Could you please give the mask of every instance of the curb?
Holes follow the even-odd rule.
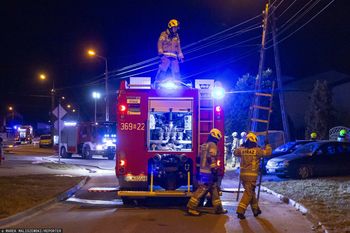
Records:
[[[270,189],[264,186],[261,186],[261,190],[266,193],[271,194],[277,197],[284,203],[293,207],[304,215],[308,214],[311,215],[311,214],[307,208],[301,204],[292,199],[289,198],[281,194],[277,193]],[[320,222],[318,222],[318,227],[319,225],[322,229],[324,233],[329,233],[329,232],[324,225]]]
[[[2,227],[6,225],[6,224],[10,224],[21,219],[29,216],[32,215],[38,211],[43,209],[53,204],[67,199],[72,196],[75,192],[85,185],[89,178],[90,177],[86,177],[82,180],[76,185],[64,192],[60,194],[56,197],[49,200],[43,203],[26,210],[23,211],[19,213],[0,220],[0,226]]]

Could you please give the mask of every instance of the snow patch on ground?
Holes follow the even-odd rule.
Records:
[[[263,185],[270,189],[302,204],[307,208],[308,208],[313,219],[317,219],[319,221],[331,232],[350,232],[350,176],[348,177],[335,177],[299,180],[290,180],[278,182],[264,182]]]

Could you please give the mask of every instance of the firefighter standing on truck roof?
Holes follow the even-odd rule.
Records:
[[[179,35],[178,34],[179,26],[180,22],[175,19],[171,19],[168,24],[168,28],[164,31],[161,34],[158,41],[158,54],[160,57],[161,65],[160,63],[158,71],[155,80],[156,82],[163,79],[169,67],[170,67],[173,78],[180,78],[179,61],[182,63],[184,58],[181,48]]]
[[[255,191],[256,183],[258,176],[260,162],[260,158],[271,155],[272,148],[268,143],[264,149],[259,148],[257,144],[257,136],[253,133],[247,133],[246,141],[243,146],[238,148],[234,151],[234,155],[241,158],[240,167],[240,178],[242,182],[244,188],[244,192],[242,197],[240,201],[236,212],[239,219],[245,219],[244,215],[246,210],[250,204],[255,217],[262,213],[258,205],[258,201],[256,197]]]
[[[223,214],[227,213],[227,210],[223,209],[219,194],[218,185],[218,167],[217,162],[218,150],[217,145],[218,141],[223,137],[221,133],[217,128],[213,128],[208,136],[207,142],[201,145],[200,164],[200,175],[199,186],[190,199],[187,205],[189,214],[197,216],[201,213],[197,210],[197,208],[201,199],[205,197],[208,192],[210,192],[211,196],[212,205],[215,210],[215,214]]]

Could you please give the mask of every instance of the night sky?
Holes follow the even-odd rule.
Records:
[[[1,27],[1,54],[0,69],[1,91],[0,96],[2,116],[6,111],[6,106],[12,105],[23,118],[25,124],[37,121],[45,121],[49,119],[50,98],[44,96],[49,94],[53,78],[59,95],[67,96],[68,102],[79,108],[82,117],[86,119],[93,117],[93,101],[90,94],[94,90],[103,91],[103,82],[104,62],[99,59],[86,57],[86,49],[93,48],[101,55],[107,58],[111,75],[111,89],[117,89],[120,78],[124,78],[126,74],[117,76],[112,72],[124,67],[157,56],[156,44],[160,33],[165,29],[169,19],[176,18],[181,22],[180,39],[184,47],[261,14],[266,1],[258,0],[182,0],[170,1],[142,0],[112,1],[22,0],[4,0],[1,5],[0,11]],[[350,27],[349,20],[350,4],[345,0],[335,0],[328,8],[303,28],[287,39],[279,44],[283,75],[302,77],[331,70],[350,74]],[[262,31],[260,28],[190,53],[191,50],[199,48],[207,42],[198,43],[184,50],[185,62],[181,67],[182,76],[190,80],[194,78],[217,78],[229,86],[241,75],[247,73],[256,74],[258,69],[260,36]],[[278,38],[281,39],[291,34],[326,6],[332,0],[275,0],[278,31],[288,27]],[[262,15],[246,24],[222,34],[218,38],[261,23]],[[266,55],[266,67],[273,67],[273,50],[269,49]],[[39,72],[45,72],[50,80],[45,83],[38,80]],[[128,74],[136,74],[142,71],[157,68],[157,64]],[[154,71],[136,76],[155,76]],[[103,101],[101,99],[98,112],[103,112]],[[319,2],[303,16],[305,9]],[[293,20],[289,21],[294,16],[301,18],[292,24]],[[238,46],[237,43],[252,39]],[[227,49],[222,49],[231,45],[237,45]],[[305,6],[304,11],[295,14]]]

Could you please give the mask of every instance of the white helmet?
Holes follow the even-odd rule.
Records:
[[[241,132],[240,136],[242,137],[246,137],[247,133],[245,132]]]
[[[233,137],[237,137],[238,135],[238,133],[237,132],[233,132],[232,135]]]

